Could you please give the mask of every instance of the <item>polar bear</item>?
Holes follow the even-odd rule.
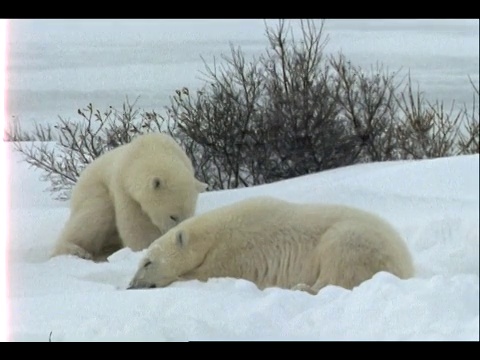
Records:
[[[97,261],[105,260],[108,255],[123,247],[129,247],[135,251],[145,249],[156,239],[178,223],[192,216],[195,210],[198,194],[206,189],[207,185],[194,178],[194,171],[190,160],[179,145],[167,134],[153,133],[139,136],[127,144],[122,145],[100,156],[85,168],[73,189],[70,204],[70,216],[57,242],[52,255],[70,254]]]
[[[315,294],[326,285],[335,285],[351,289],[381,271],[389,272],[403,279],[412,277],[414,273],[411,255],[406,245],[394,228],[377,216],[359,209],[339,205],[299,204],[268,197],[258,197],[246,200],[193,217],[179,224],[151,244],[129,286],[130,289],[164,287],[175,281],[196,279],[202,281],[215,277],[242,278],[253,282],[261,289],[272,287],[302,290]]]

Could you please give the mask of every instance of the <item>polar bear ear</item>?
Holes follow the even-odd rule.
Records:
[[[178,230],[176,234],[176,244],[179,248],[183,248],[187,245],[188,241],[188,238],[185,233],[181,230]]]
[[[159,177],[154,177],[152,180],[151,184],[153,189],[156,190],[162,187],[162,182]]]
[[[202,182],[198,180],[194,180],[196,181],[196,188],[199,193],[201,193],[203,192],[208,188],[208,184]]]

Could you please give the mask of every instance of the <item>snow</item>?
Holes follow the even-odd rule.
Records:
[[[379,214],[392,223],[403,235],[413,255],[417,273],[413,279],[401,280],[383,271],[351,291],[330,285],[314,296],[303,292],[272,288],[261,291],[252,283],[239,279],[217,278],[206,282],[192,281],[176,283],[164,289],[125,290],[144,252],[134,252],[124,248],[111,256],[108,263],[95,263],[69,256],[49,258],[49,252],[68,216],[68,203],[53,200],[45,190],[46,184],[38,180],[39,172],[29,168],[12,149],[12,144],[3,144],[10,158],[10,205],[9,280],[8,302],[10,311],[9,338],[14,341],[120,341],[233,340],[479,340],[479,156],[475,155],[427,160],[361,164],[250,188],[208,192],[200,195],[197,212],[200,213],[253,196],[270,195],[296,202],[323,202],[353,205]]]
[[[231,279],[212,279],[206,283],[195,281],[175,283],[165,289],[125,290],[143,253],[123,249],[112,255],[107,263],[95,263],[68,256],[48,258],[52,247],[69,214],[68,203],[55,201],[45,189],[48,185],[39,180],[40,172],[29,167],[9,144],[0,142],[0,203],[7,206],[7,217],[0,212],[0,232],[8,232],[7,254],[8,282],[6,296],[0,296],[0,340],[4,339],[4,327],[8,324],[8,339],[15,341],[95,341],[246,340],[479,340],[479,155],[428,160],[376,163],[351,166],[252,188],[203,193],[196,212],[200,213],[256,195],[270,195],[297,202],[323,202],[353,205],[381,215],[400,231],[412,252],[417,272],[414,278],[402,281],[387,273],[380,273],[351,291],[332,286],[324,288],[315,296],[301,292],[272,288],[261,291],[248,281]],[[6,115],[7,120],[15,119],[25,126],[57,120],[57,116],[76,119],[76,110],[93,101],[94,107],[120,106],[126,95],[132,100],[141,95],[138,105],[146,109],[161,110],[176,89],[187,86],[193,89],[200,85],[201,55],[211,65],[214,57],[229,53],[230,43],[241,46],[247,57],[262,54],[266,46],[263,21],[258,19],[198,20],[20,20],[9,20]],[[327,20],[325,28],[330,38],[326,51],[330,55],[342,51],[352,63],[368,70],[379,61],[390,71],[407,70],[429,100],[443,99],[448,109],[453,98],[471,108],[473,101],[468,76],[478,85],[479,75],[479,19],[379,20]],[[8,191],[4,197],[2,184],[6,179]],[[3,291],[3,274],[0,278],[0,295]],[[5,151],[9,166],[4,168]]]

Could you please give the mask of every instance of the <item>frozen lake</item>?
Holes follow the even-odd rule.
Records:
[[[159,110],[169,103],[169,98],[176,89],[186,86],[193,89],[201,86],[202,55],[208,62],[221,55],[230,53],[230,43],[242,48],[248,56],[261,54],[267,46],[263,20],[13,20],[9,21],[9,51],[7,73],[7,119],[17,118],[26,126],[34,121],[41,122],[56,121],[58,116],[75,118],[77,109],[85,106],[90,102],[101,109],[110,105],[119,107],[127,95],[132,100],[140,95],[139,104],[142,108]],[[367,69],[379,62],[392,71],[402,68],[405,75],[409,69],[411,76],[430,100],[443,100],[449,105],[454,98],[457,102],[472,104],[472,88],[468,81],[468,75],[478,84],[479,78],[479,20],[327,20],[325,29],[330,38],[326,51],[331,54],[341,51],[355,64]]]

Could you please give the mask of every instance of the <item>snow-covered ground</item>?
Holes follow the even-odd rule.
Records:
[[[8,321],[9,338],[14,341],[189,340],[201,339],[428,340],[479,340],[479,155],[412,162],[393,162],[353,166],[263,186],[202,194],[199,200],[199,213],[255,195],[271,195],[297,202],[332,202],[352,205],[375,212],[393,223],[404,236],[413,254],[417,271],[415,278],[403,281],[383,272],[351,291],[329,286],[316,295],[273,288],[261,291],[245,280],[213,279],[207,283],[189,282],[174,284],[169,288],[131,291],[124,290],[143,255],[124,249],[112,255],[107,263],[95,263],[71,257],[48,258],[51,248],[68,216],[68,203],[55,201],[44,190],[48,185],[39,181],[40,172],[29,169],[10,145],[1,142],[10,160],[8,171],[0,167],[9,182]],[[160,111],[177,88],[198,86],[203,55],[211,65],[214,56],[229,52],[229,43],[241,46],[247,56],[262,54],[266,46],[263,20],[9,20],[6,120],[19,119],[22,125],[55,121],[58,115],[75,120],[77,109],[91,102],[101,109],[109,105],[120,106],[126,95],[132,100],[141,95],[139,106]],[[391,71],[409,70],[413,81],[418,83],[428,99],[472,103],[472,90],[467,77],[479,84],[479,20],[433,20],[328,20],[325,29],[330,37],[327,53],[342,51],[353,63],[366,69],[380,61]],[[0,324],[5,321],[4,312],[0,312]]]
[[[413,255],[418,274],[412,279],[401,280],[387,273],[380,273],[351,291],[332,286],[324,288],[315,297],[303,292],[272,288],[261,291],[250,282],[232,279],[213,279],[205,283],[194,281],[175,283],[166,289],[125,290],[143,253],[123,249],[112,255],[107,263],[96,263],[68,256],[49,258],[51,248],[68,216],[68,203],[53,201],[44,190],[47,185],[38,180],[39,172],[30,169],[12,149],[11,144],[7,144],[7,152],[12,160],[10,164],[10,188],[9,297],[9,336],[12,341],[146,341],[244,339],[259,340],[479,340],[479,155],[430,160],[377,163],[348,167],[251,188],[203,193],[199,198],[198,214],[255,195],[270,195],[297,202],[323,202],[349,204],[377,213],[392,223],[403,235]]]

